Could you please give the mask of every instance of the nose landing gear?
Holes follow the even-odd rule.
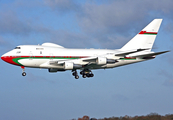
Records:
[[[22,66],[21,65],[22,71],[23,69],[22,76],[26,76],[25,68],[26,67]]]

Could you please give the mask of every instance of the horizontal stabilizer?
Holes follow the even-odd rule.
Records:
[[[139,55],[131,56],[132,57],[142,57],[140,58],[146,57],[150,57],[162,54],[167,52],[171,52],[169,51],[162,51],[164,52],[159,52],[146,54]]]

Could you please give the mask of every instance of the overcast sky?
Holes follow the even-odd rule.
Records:
[[[146,115],[153,112],[163,115],[168,114],[173,114],[173,73],[173,61],[172,52],[158,56],[152,60],[111,69],[103,70],[94,70],[95,77],[83,79],[81,76],[77,81],[72,75],[70,71],[55,73],[49,73],[44,69],[26,68],[27,77],[23,77],[21,68],[4,62],[0,59],[0,78],[0,120],[68,120],[86,115],[91,117],[100,118],[116,116],[118,117],[126,115],[132,116],[139,115]],[[152,51],[173,50],[173,0],[103,0],[15,0],[0,0],[0,55],[1,55],[19,45],[28,44],[41,44],[45,42],[52,42],[68,48],[85,48],[116,49],[120,48],[155,18],[162,18],[163,20]]]

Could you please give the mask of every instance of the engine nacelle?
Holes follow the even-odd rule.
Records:
[[[64,69],[51,68],[50,68],[47,70],[51,73],[57,72],[60,71],[58,72],[65,71]]]
[[[74,66],[75,65],[71,62],[65,62],[64,65],[64,69],[67,70],[72,70]]]
[[[97,64],[99,65],[103,65],[107,64],[107,58],[102,57],[98,57],[96,61]]]
[[[112,59],[107,59],[107,63],[109,64],[113,64],[119,61]]]
[[[101,65],[110,64],[114,64],[116,61],[117,63],[117,61],[113,59],[109,59],[102,57],[98,57],[96,60],[97,65]]]

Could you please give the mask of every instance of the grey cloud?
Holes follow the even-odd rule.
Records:
[[[173,78],[173,75],[164,70],[161,70],[159,73],[159,74],[164,76],[168,78]]]
[[[168,86],[171,87],[169,86],[173,87],[173,75],[169,72],[165,70],[161,70],[159,73],[159,75],[161,75],[165,77],[166,78],[163,84],[164,86]]]
[[[8,44],[2,36],[0,36],[0,47],[6,46]]]
[[[128,25],[131,29],[133,25],[140,23],[142,27],[142,25],[140,21],[145,21],[149,16],[150,18],[151,11],[156,11],[164,13],[171,13],[170,10],[173,10],[172,6],[171,6],[173,3],[173,1],[169,0],[163,1],[159,1],[155,0],[151,2],[155,3],[153,4],[152,5],[150,0],[141,1],[135,0],[131,1],[131,0],[123,0],[119,1],[112,1],[106,4],[99,5],[97,4],[93,4],[87,3],[89,4],[84,5],[82,13],[79,13],[77,17],[78,17],[78,21],[80,26],[87,32],[102,31],[104,30],[104,32],[106,31],[111,32],[108,30],[114,30],[117,32],[122,32],[126,29],[127,31]],[[127,26],[127,27],[121,27],[123,26]]]
[[[165,80],[165,82],[163,84],[164,86],[173,87],[173,79],[168,79],[170,80]]]
[[[81,7],[77,4],[78,3],[74,1],[76,0],[71,1],[73,0],[44,0],[45,5],[46,5],[50,6],[53,10],[57,10],[58,13],[65,12],[75,11],[79,9]]]
[[[172,19],[165,25],[164,30],[165,32],[166,30],[166,32],[171,34],[171,40],[173,43],[173,23]],[[171,45],[172,49],[173,49],[173,47]]]
[[[69,0],[44,0],[44,5],[49,6],[56,13],[61,13],[62,16],[65,13],[69,13],[73,12],[75,16],[80,29],[82,32],[78,34],[70,31],[66,31],[49,29],[41,25],[34,25],[34,21],[24,20],[20,20],[15,13],[10,11],[5,14],[1,12],[0,15],[3,18],[0,24],[0,34],[5,33],[14,34],[27,35],[31,33],[45,33],[49,36],[48,40],[69,47],[73,46],[74,47],[85,47],[87,46],[103,48],[118,48],[125,44],[125,43],[142,29],[146,25],[153,19],[157,16],[151,16],[152,11],[156,11],[160,14],[170,14],[172,9],[171,5],[173,1],[169,0],[163,1],[158,1],[156,0],[152,1],[155,4],[151,4],[151,1],[148,0],[143,1],[133,0],[135,1],[127,0],[119,0],[117,1],[109,0],[103,4],[97,4],[94,2],[87,2],[79,4],[76,0],[75,1]]]
[[[83,33],[77,34],[79,33],[72,32],[61,30],[50,30],[48,35],[46,36],[48,41],[51,42],[61,45],[68,48],[73,48],[71,47],[78,48],[101,48],[106,49],[104,48],[115,49],[121,47],[126,43],[126,41],[130,39],[129,37],[118,35],[108,35],[104,34],[97,36],[86,34],[81,34]]]
[[[17,12],[11,11],[2,12],[1,10],[0,15],[0,21],[1,19],[0,26],[0,34],[10,34],[15,35],[13,34],[20,35],[29,35],[31,33],[43,33],[48,31],[48,29],[43,27],[40,25],[34,25],[34,23],[32,21],[23,19],[23,20],[20,19],[16,13]]]
[[[84,15],[78,15],[78,20],[80,24],[80,25],[85,31],[90,32],[97,31],[99,32],[100,30],[106,32],[107,30],[115,28],[121,26],[121,27],[132,21],[134,22],[136,18],[137,17],[143,17],[142,15],[138,15],[138,16],[135,17],[133,16],[137,14],[137,12],[135,9],[135,6],[129,6],[127,2],[124,2],[125,4],[117,2],[113,2],[112,4],[101,5],[91,4],[86,4],[83,9],[84,9],[82,14]],[[131,7],[134,8],[134,9],[131,9]],[[117,29],[120,30],[120,28]]]
[[[11,43],[10,41],[9,43],[9,40],[4,38],[3,36],[0,36],[0,47],[3,48],[9,47],[13,47]]]
[[[20,21],[19,20],[17,17],[17,16],[14,12],[10,11],[9,11],[5,13],[2,13],[1,11],[0,16],[1,21],[0,24],[0,33],[3,34],[7,33],[18,34],[22,34],[24,31],[27,32],[32,30],[26,26],[28,25],[23,25],[25,24]]]
[[[129,100],[129,98],[123,95],[119,94],[115,94],[111,96],[113,97],[112,98],[117,101],[125,101]]]
[[[72,47],[79,48],[83,48],[87,46],[86,44],[89,44],[89,40],[88,42],[89,37],[87,37],[87,36],[83,34],[79,34],[66,31],[62,30],[50,30],[49,32],[50,34],[46,37],[48,37],[48,41],[61,45],[65,47],[69,47],[68,48]]]
[[[5,38],[2,36],[0,36],[0,53],[1,55],[10,50],[9,49],[9,48],[13,48],[14,47],[12,43],[6,38]]]
[[[77,22],[82,31],[84,35],[69,35],[73,33],[64,34],[64,38],[63,37],[61,34],[63,40],[64,39],[69,38],[66,36],[71,36],[71,40],[73,40],[77,42],[77,43],[81,43],[76,38],[77,36],[82,38],[84,42],[87,39],[95,43],[104,48],[116,48],[112,46],[116,46],[119,47],[121,46],[141,30],[146,25],[154,19],[160,16],[170,14],[173,9],[171,6],[173,3],[171,0],[161,1],[158,2],[157,0],[151,1],[155,4],[151,4],[150,0],[141,1],[135,0],[134,1],[128,0],[108,1],[103,4],[98,4],[95,2],[86,2],[79,6],[76,1],[64,0],[66,1],[56,0],[46,0],[46,3],[53,9],[57,9],[63,13],[71,10],[74,11],[74,12],[76,16]],[[154,14],[151,12],[156,12],[157,10],[157,14],[152,15]],[[133,36],[131,36],[133,32]]]

